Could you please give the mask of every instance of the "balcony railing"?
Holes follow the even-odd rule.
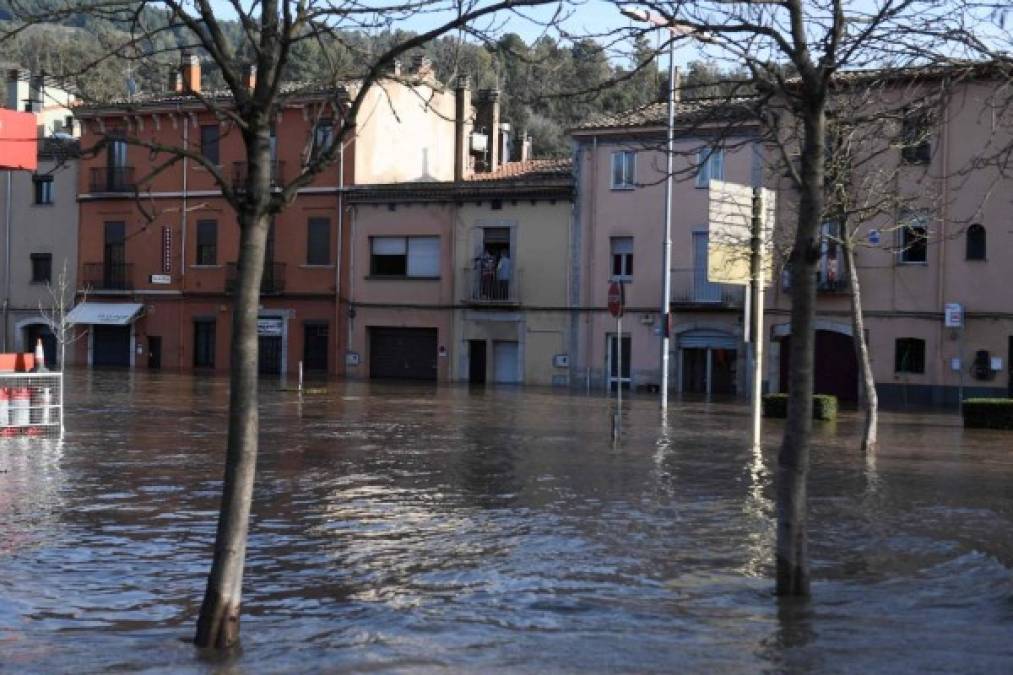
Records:
[[[234,190],[241,190],[245,189],[249,171],[249,164],[246,162],[233,162],[232,173],[232,185]],[[275,160],[271,162],[271,170],[270,181],[271,187],[276,187],[284,184],[284,162]]]
[[[480,305],[515,305],[520,303],[518,289],[518,275],[516,269],[511,269],[508,279],[498,279],[495,271],[487,272],[472,268],[468,270],[470,277],[469,289],[470,293],[467,299],[471,304]]]
[[[816,271],[817,292],[823,294],[828,294],[847,293],[850,289],[850,279],[845,275],[837,271],[836,266],[825,266],[821,264],[821,268]],[[789,269],[785,269],[782,274],[782,289],[785,291],[791,291],[791,274]]]
[[[744,304],[745,292],[745,287],[735,285],[714,283],[707,280],[706,270],[693,268],[672,269],[671,276],[671,300],[673,304],[721,307],[740,307]]]
[[[82,278],[81,282],[84,287],[99,291],[108,290],[133,290],[132,279],[133,263],[84,263],[82,267]]]
[[[91,167],[90,172],[90,192],[133,192],[136,186],[134,180],[134,166],[104,166],[102,167]]]
[[[285,273],[286,267],[285,263],[266,262],[264,268],[261,284],[261,295],[271,295],[283,293],[285,289]],[[228,263],[226,270],[226,293],[232,294],[237,291],[239,276],[237,263]]]

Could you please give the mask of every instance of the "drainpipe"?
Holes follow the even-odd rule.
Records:
[[[7,169],[6,176],[5,226],[5,278],[3,308],[3,327],[0,351],[7,352],[7,339],[11,281],[11,242],[12,212],[12,171]]]
[[[181,210],[181,228],[180,245],[181,249],[180,270],[180,288],[182,300],[181,305],[185,310],[185,284],[186,262],[188,185],[188,159],[184,156],[182,160],[182,187]],[[179,331],[178,346],[176,351],[178,359],[182,347],[186,338],[186,322],[178,320]],[[189,120],[185,115],[181,115],[183,122],[183,148],[189,150]],[[177,105],[177,110],[181,111],[181,107]],[[177,367],[183,365],[177,361]]]
[[[943,184],[942,190],[943,198],[939,230],[939,254],[938,291],[937,309],[942,309],[946,300],[946,290],[945,286],[946,278],[945,266],[946,258],[946,231],[949,215],[950,186],[949,175],[949,102],[948,97],[944,95],[944,102],[941,147],[942,178]],[[948,369],[944,365],[942,352],[946,336],[945,321],[940,327],[936,362],[942,373],[947,373]],[[967,310],[965,305],[963,321],[965,326],[959,329],[962,332],[966,330],[966,316]],[[961,360],[960,366],[962,372],[965,366],[963,362],[963,349],[958,355]],[[942,386],[943,380],[940,376],[939,381]]]
[[[338,346],[338,330],[341,311],[341,281],[343,246],[344,202],[344,152],[347,144],[341,143],[339,151],[338,207],[337,220],[337,248],[335,266],[336,291],[335,320],[334,332],[335,338],[335,346]],[[343,368],[344,355],[335,354],[341,357],[341,364]],[[340,363],[336,362],[334,366],[336,371]]]

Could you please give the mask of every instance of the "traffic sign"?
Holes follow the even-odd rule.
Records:
[[[618,281],[614,281],[610,283],[608,294],[608,309],[613,317],[622,317],[625,303],[624,292],[624,288],[622,283]]]

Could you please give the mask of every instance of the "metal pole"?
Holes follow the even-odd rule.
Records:
[[[763,255],[762,243],[764,209],[763,205],[762,188],[754,188],[751,229],[750,274],[751,307],[750,317],[751,323],[750,338],[752,345],[752,395],[751,399],[752,417],[752,447],[755,451],[761,448],[761,429],[762,423],[761,412],[762,390],[763,330],[763,312],[764,308],[762,259]]]
[[[669,319],[671,288],[671,231],[672,209],[673,175],[675,94],[676,71],[675,66],[675,40],[673,35],[669,45],[669,79],[667,103],[667,136],[664,233],[661,317],[662,324],[661,355],[661,408],[667,410],[668,402],[669,376]]]
[[[622,312],[617,317],[616,359],[617,367],[617,404],[616,411],[613,417],[612,432],[613,441],[618,441],[620,437],[621,433],[622,395]]]
[[[5,277],[3,307],[3,322],[2,335],[0,335],[0,351],[6,352],[8,348],[7,340],[9,308],[11,289],[11,246],[12,238],[11,234],[12,220],[12,170],[7,170],[6,175],[5,221]]]

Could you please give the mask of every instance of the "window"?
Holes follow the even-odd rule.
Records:
[[[930,122],[930,117],[927,111],[921,110],[917,111],[906,111],[902,122],[901,139],[901,154],[904,162],[914,164],[926,164],[931,161]]]
[[[612,278],[628,280],[632,279],[633,269],[633,237],[612,237],[610,241],[612,260]]]
[[[319,156],[322,152],[326,151],[332,142],[333,134],[333,121],[329,119],[324,119],[319,121],[314,128],[313,151],[313,157]]]
[[[986,260],[986,232],[984,227],[979,224],[973,224],[967,229],[966,236],[966,260]]]
[[[211,318],[195,319],[194,324],[194,367],[199,368],[213,368],[215,365],[215,327],[216,329],[215,319]]]
[[[724,153],[723,149],[715,148],[704,148],[698,151],[697,164],[698,168],[696,186],[702,188],[708,188],[710,180],[724,180]]]
[[[372,237],[371,241],[371,274],[378,276],[397,276],[419,278],[439,278],[439,237]]]
[[[197,240],[196,265],[217,265],[217,222],[214,220],[202,220],[197,222]]]
[[[39,205],[50,205],[54,203],[54,181],[52,175],[37,175],[33,177],[34,204]]]
[[[635,185],[636,151],[619,151],[612,153],[611,158],[612,164],[611,185],[612,189],[632,189]]]
[[[927,216],[923,214],[907,214],[899,231],[900,263],[927,263],[927,239],[928,235]]]
[[[326,218],[315,217],[308,220],[307,250],[307,265],[330,265],[330,220]]]
[[[48,253],[31,253],[32,283],[48,283],[51,281],[52,261],[52,255]]]
[[[218,124],[212,124],[208,125],[201,125],[200,131],[201,155],[211,163],[217,165],[219,164],[219,149],[220,129]]]
[[[895,372],[900,373],[924,373],[925,363],[925,341],[917,338],[898,338],[895,342]]]

